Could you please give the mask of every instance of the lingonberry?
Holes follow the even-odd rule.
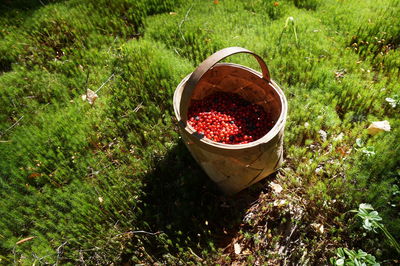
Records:
[[[249,102],[245,100],[237,94],[222,92],[217,92],[208,96],[201,100],[192,100],[188,112],[188,123],[200,134],[213,141],[228,144],[245,144],[256,140],[267,134],[273,125],[273,121],[268,118],[266,113],[261,106]]]

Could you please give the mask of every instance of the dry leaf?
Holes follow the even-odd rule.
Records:
[[[214,0],[214,4],[219,4],[219,0]]]
[[[36,237],[34,236],[26,238],[25,238],[17,242],[16,241],[16,245],[18,245],[31,240]]]
[[[242,253],[244,255],[251,255],[252,253],[249,249],[245,249]]]
[[[284,189],[281,187],[282,186],[276,183],[272,182],[271,181],[270,186],[275,193],[279,193]]]
[[[311,225],[315,231],[321,233],[319,234],[323,234],[324,232],[324,226],[322,224],[316,223],[312,223]]]
[[[386,120],[382,121],[378,121],[372,122],[370,126],[369,126],[367,130],[370,135],[374,135],[380,132],[385,131],[390,131],[391,129],[389,122]]]
[[[275,207],[280,207],[286,205],[287,201],[283,199],[279,200],[275,200],[273,204]]]
[[[86,93],[87,94],[85,94],[81,96],[83,101],[87,100],[91,105],[95,102],[98,97],[98,95],[93,91],[89,89],[88,88]]]
[[[237,243],[235,243],[234,246],[234,251],[236,255],[237,253],[237,255],[241,253],[241,248],[239,244]]]
[[[32,173],[27,177],[33,179],[41,176],[41,174],[39,173]]]

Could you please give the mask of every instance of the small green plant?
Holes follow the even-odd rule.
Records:
[[[361,138],[357,138],[356,141],[355,149],[358,150],[359,150],[368,157],[373,156],[376,154],[375,149],[373,146],[364,146],[364,143]]]
[[[379,266],[380,264],[376,262],[376,261],[375,257],[365,252],[360,249],[358,251],[350,250],[346,248],[338,248],[336,252],[336,256],[337,257],[329,259],[333,266],[334,265],[341,266],[339,265],[352,266],[367,266],[365,265]]]
[[[280,36],[279,39],[279,44],[280,46],[282,35],[288,31],[292,30],[295,40],[297,46],[299,46],[299,41],[296,28],[296,24],[294,18],[290,16],[290,17],[287,18],[284,26]]]
[[[362,219],[363,223],[363,228],[369,231],[377,232],[377,229],[380,229],[388,239],[390,245],[394,247],[399,254],[400,252],[400,246],[399,244],[382,223],[381,224],[382,219],[377,211],[375,211],[373,207],[369,204],[361,203],[358,210],[351,210],[351,212],[355,212],[356,213],[356,217],[360,217]]]
[[[373,209],[371,205],[363,203],[359,205],[359,209],[357,210],[352,210],[352,212],[357,212],[356,216],[361,218],[363,221],[363,226],[366,230],[376,232],[376,229],[381,225],[380,221],[383,219],[379,216],[378,212]]]
[[[376,233],[378,229],[382,230],[388,240],[390,245],[394,247],[396,251],[400,253],[400,245],[381,222],[382,218],[376,210],[369,204],[361,203],[358,210],[351,210],[350,212],[356,213],[355,217],[360,217],[363,223],[362,227],[368,231],[372,231]],[[346,248],[338,248],[336,252],[336,257],[331,258],[330,261],[333,265],[347,265],[351,266],[372,265],[381,265],[375,261],[375,257],[365,252],[360,249],[358,251],[350,250]]]

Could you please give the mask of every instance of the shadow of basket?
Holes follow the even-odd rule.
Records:
[[[259,183],[231,197],[225,196],[203,171],[192,157],[181,140],[177,145],[168,152],[163,158],[154,161],[154,170],[144,178],[145,186],[145,196],[142,201],[144,218],[153,232],[163,232],[171,242],[168,248],[152,246],[152,254],[159,254],[161,257],[163,252],[177,255],[180,248],[190,248],[197,254],[201,256],[201,252],[205,250],[209,252],[219,248],[224,248],[236,233],[243,219],[247,209],[257,200],[262,190],[266,187],[264,182]]]

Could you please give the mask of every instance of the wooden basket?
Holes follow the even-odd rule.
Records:
[[[287,102],[284,93],[274,81],[270,79],[269,70],[262,58],[250,51],[239,47],[229,47],[216,52],[201,63],[195,71],[184,78],[175,90],[173,102],[175,114],[179,122],[180,131],[185,144],[192,155],[212,180],[227,194],[234,194],[268,176],[279,168],[282,162],[283,152],[283,137],[287,114]],[[248,101],[262,106],[270,119],[274,122],[273,128],[263,137],[255,141],[245,144],[223,144],[212,141],[197,133],[187,122],[187,114],[191,99],[199,100],[217,91],[236,93]],[[250,68],[241,65],[229,63],[217,63],[229,56],[238,53],[247,53],[253,55],[261,66],[262,74]]]

